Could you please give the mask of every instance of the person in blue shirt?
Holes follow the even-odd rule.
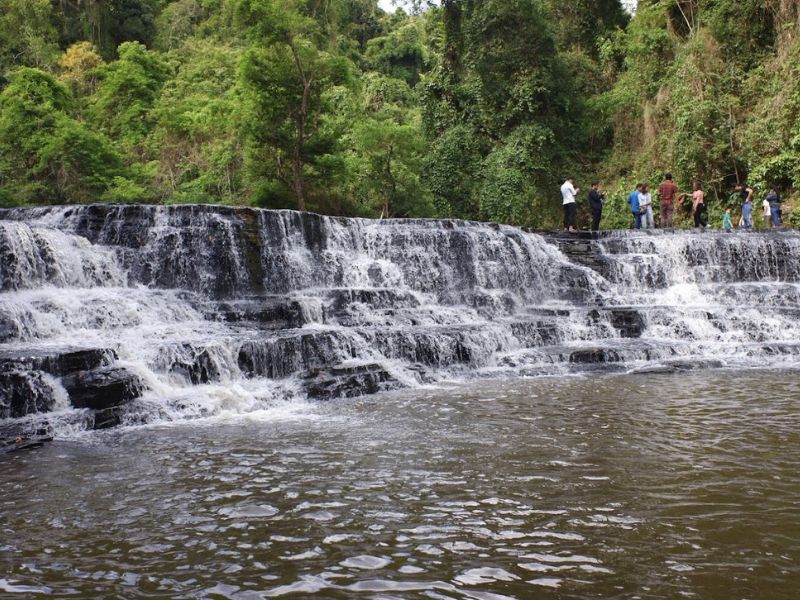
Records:
[[[641,229],[642,223],[642,217],[639,198],[639,195],[642,188],[642,184],[637,184],[636,188],[629,196],[627,200],[630,206],[631,211],[634,217],[634,229]]]
[[[726,210],[723,216],[723,228],[726,233],[731,233],[733,230],[733,226],[731,218],[731,213],[730,209],[726,209]]]

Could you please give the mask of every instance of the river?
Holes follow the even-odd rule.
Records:
[[[800,381],[794,371],[716,370],[676,375],[595,375],[486,381],[400,391],[329,403],[283,399],[246,414],[225,413],[176,423],[125,427],[103,432],[76,431],[39,450],[5,456],[0,462],[0,597],[153,598],[266,598],[475,599],[696,598],[706,600],[797,598],[800,582]]]

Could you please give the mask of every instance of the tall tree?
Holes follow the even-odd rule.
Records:
[[[383,76],[376,73],[370,73],[365,76],[361,101],[351,116],[355,123],[349,135],[351,141],[349,157],[352,176],[351,183],[356,198],[360,205],[368,209],[365,214],[384,217],[411,216],[431,216],[430,192],[420,175],[426,147],[419,111],[413,104],[414,93],[404,81]]]
[[[251,133],[257,141],[269,147],[273,155],[276,177],[290,187],[299,211],[307,210],[306,167],[315,157],[313,145],[325,107],[324,96],[327,89],[347,82],[350,76],[350,62],[337,54],[331,16],[336,6],[329,0],[240,0],[237,5],[237,21],[245,29],[253,45],[247,53],[242,68],[242,76],[256,121],[250,124]]]

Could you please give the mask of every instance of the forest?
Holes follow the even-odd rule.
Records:
[[[592,179],[600,180],[608,198],[604,228],[630,226],[625,198],[638,180],[657,184],[668,170],[682,191],[699,179],[708,193],[712,224],[720,220],[725,208],[739,209],[731,193],[736,182],[746,182],[761,199],[771,185],[781,189],[789,222],[800,226],[800,210],[792,211],[794,190],[800,190],[800,0],[640,0],[632,15],[619,0],[446,0],[434,4],[418,1],[409,10],[383,11],[376,0],[0,0],[0,206],[103,202],[220,203],[367,217],[448,217],[494,221],[538,228],[553,227],[560,219],[559,183],[571,175],[585,191]],[[688,212],[678,211],[675,221],[688,225]]]

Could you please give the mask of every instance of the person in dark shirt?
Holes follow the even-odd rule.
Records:
[[[662,228],[669,228],[673,227],[673,218],[675,198],[678,192],[677,186],[673,183],[671,174],[667,173],[664,180],[660,185],[658,189],[658,195],[660,199],[660,213],[659,226]]]
[[[599,231],[600,222],[602,215],[603,204],[605,199],[604,194],[599,191],[599,182],[593,181],[591,184],[591,189],[589,193],[589,202],[592,213],[592,220],[591,231]]]
[[[765,198],[769,203],[771,211],[771,215],[772,227],[781,227],[781,199],[777,187],[773,187]]]
[[[742,204],[746,203],[748,200],[752,200],[753,196],[753,190],[742,183],[737,183],[735,187],[735,191],[739,194]]]

